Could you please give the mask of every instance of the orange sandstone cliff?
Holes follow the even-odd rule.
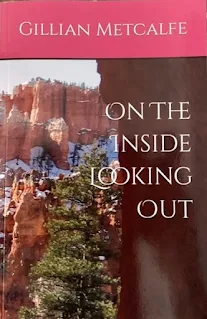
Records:
[[[0,223],[1,231],[5,237],[4,245],[5,249],[3,255],[3,265],[2,280],[0,286],[1,319],[14,319],[18,318],[18,311],[21,306],[25,306],[32,307],[33,303],[29,298],[27,287],[29,283],[29,273],[31,266],[41,259],[45,251],[48,238],[48,236],[45,225],[48,219],[47,200],[48,196],[50,193],[50,188],[44,192],[40,191],[40,183],[31,183],[29,174],[25,172],[25,176],[23,180],[16,179],[13,184],[11,191],[10,199],[7,204],[5,201],[4,218]]]
[[[117,129],[117,122],[109,120],[105,114],[105,109],[106,105],[101,100],[98,89],[82,89],[78,86],[68,85],[58,82],[50,82],[42,80],[38,81],[30,82],[28,84],[15,87],[12,95],[2,93],[1,97],[2,103],[0,114],[0,137],[4,142],[5,147],[0,152],[0,157],[5,161],[17,158],[22,160],[28,164],[30,160],[31,147],[40,146],[46,149],[53,159],[58,168],[69,169],[68,157],[69,151],[68,141],[75,143],[88,144],[92,144],[95,136],[108,136],[111,129]]]

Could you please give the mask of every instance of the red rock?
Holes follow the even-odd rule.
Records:
[[[25,133],[25,123],[22,115],[15,105],[14,104],[8,116],[7,121],[6,133],[7,139],[6,148],[7,146],[6,153],[6,160],[8,161],[12,159],[18,158],[22,143]]]
[[[37,82],[34,88],[34,96],[32,108],[31,112],[30,121],[33,123],[44,123],[53,118],[58,118],[62,117],[63,98],[64,96],[63,92],[64,92],[64,84],[47,83],[44,81],[40,81],[38,82]]]
[[[40,146],[48,150],[57,167],[64,169],[70,167],[67,163],[68,145],[68,141],[75,143],[88,144],[93,143],[94,137],[101,136],[108,136],[110,129],[117,129],[117,122],[109,120],[105,115],[105,105],[101,99],[98,89],[82,89],[78,86],[61,84],[57,82],[51,83],[42,80],[35,82],[31,82],[25,85],[16,86],[12,95],[2,95],[2,99],[6,107],[6,112],[8,116],[8,123],[0,127],[0,138],[8,146],[8,150],[0,149],[0,156],[4,161],[16,158],[22,159],[25,163],[30,164],[31,148],[35,146]],[[61,122],[63,118],[65,125],[63,131],[55,129],[52,133],[51,121]],[[0,109],[0,122],[5,117]],[[15,104],[15,109],[11,109]]]
[[[11,95],[5,94],[7,95],[3,95],[3,99],[5,103],[7,111],[7,116],[15,103],[18,109],[22,112],[28,112],[30,115],[31,111],[33,102],[34,94],[33,89],[33,85],[29,84],[27,85],[20,85],[15,87],[13,91],[13,94]]]
[[[66,122],[69,126],[69,135],[70,141],[75,143],[79,141],[84,144],[89,144],[93,143],[94,135],[103,135],[107,136],[108,132],[112,127],[116,129],[117,127],[117,122],[113,122],[108,119],[105,115],[105,109],[106,105],[102,101],[98,90],[83,90],[78,87],[69,86],[67,89],[67,104],[65,118]],[[81,130],[84,135],[78,135]]]
[[[7,275],[4,281],[4,288],[0,282],[0,292],[2,296],[0,303],[4,302],[4,307],[1,307],[1,319],[18,319],[18,312],[21,306],[32,307],[33,304],[29,297],[28,291],[26,289],[29,283],[29,272],[32,264],[33,265],[42,258],[47,243],[48,235],[44,224],[47,222],[48,213],[45,205],[45,201],[43,198],[35,199],[30,191],[28,190],[20,193],[19,200],[15,202],[16,208],[16,212],[13,217],[10,213],[5,219],[6,233],[13,233],[10,243],[11,247],[10,252],[7,258]],[[14,205],[14,201],[10,202]]]
[[[25,128],[25,134],[24,139],[21,146],[19,153],[19,158],[28,164],[30,163],[31,155],[31,149],[36,146],[44,146],[46,143],[45,132],[45,128],[44,124],[36,124],[26,123]]]
[[[58,167],[60,167],[64,169],[69,169],[68,157],[69,155],[68,133],[68,127],[65,122],[63,118],[59,118],[61,119],[51,119],[51,120],[47,122],[46,129],[46,136],[47,140],[46,144],[48,152]]]

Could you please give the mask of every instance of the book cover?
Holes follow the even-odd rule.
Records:
[[[92,2],[52,1],[0,2],[0,241],[0,318],[5,319],[186,319],[207,319],[207,213],[206,142],[207,138],[206,83],[206,2],[201,0],[197,3],[193,0],[115,2],[108,1]]]

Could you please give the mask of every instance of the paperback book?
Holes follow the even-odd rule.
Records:
[[[0,318],[9,319],[207,319],[207,178],[206,45],[206,0],[142,1],[130,2],[46,1],[0,2],[0,250]]]

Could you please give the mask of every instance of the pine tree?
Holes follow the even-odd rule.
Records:
[[[107,271],[104,263],[110,250],[109,245],[109,237],[101,222],[103,217],[100,211],[100,206],[110,202],[120,200],[120,192],[111,189],[102,192],[97,188],[91,185],[91,167],[96,167],[98,171],[103,166],[107,166],[107,162],[106,153],[100,152],[98,148],[94,147],[91,152],[85,156],[84,162],[72,176],[57,183],[55,193],[62,201],[63,205],[52,211],[52,218],[48,225],[50,236],[50,241],[48,249],[44,259],[37,264],[32,270],[31,274],[32,284],[31,289],[33,297],[37,296],[40,304],[38,308],[31,310],[22,308],[20,317],[25,319],[38,318],[105,319],[114,319],[116,316],[116,304],[113,303],[112,296],[106,289],[108,285],[114,285],[118,288],[119,279],[111,277]]]

